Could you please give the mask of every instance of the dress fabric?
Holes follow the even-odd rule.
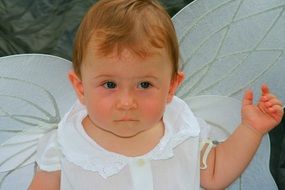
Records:
[[[164,135],[158,144],[149,152],[144,155],[136,157],[129,157],[108,151],[97,144],[85,132],[81,123],[87,114],[85,107],[77,101],[68,113],[67,113],[59,124],[58,129],[47,134],[41,141],[38,148],[37,163],[41,170],[50,171],[61,170],[61,190],[70,190],[74,189],[87,190],[95,189],[114,190],[158,190],[162,189],[167,190],[180,189],[178,190],[200,189],[200,145],[201,139],[206,139],[210,129],[202,122],[198,121],[185,102],[177,97],[174,97],[171,103],[167,105],[163,119],[165,130]]]

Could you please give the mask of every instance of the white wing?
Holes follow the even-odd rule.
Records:
[[[250,87],[259,95],[260,85],[265,82],[269,85],[273,92],[280,97],[285,103],[285,79],[284,75],[285,67],[285,56],[284,52],[285,48],[285,1],[283,0],[209,0],[196,0],[178,13],[173,19],[177,32],[181,50],[181,60],[183,69],[186,74],[186,81],[178,93],[178,95],[182,97],[206,94],[226,95],[240,99],[243,94],[243,90]]]
[[[226,124],[228,120],[240,115],[235,104],[227,100],[230,96],[240,101],[245,89],[250,88],[254,90],[256,100],[260,94],[260,87],[262,83],[267,83],[272,91],[285,102],[285,79],[284,75],[285,67],[285,57],[284,53],[285,45],[285,16],[284,12],[285,8],[285,0],[279,0],[197,0],[186,7],[173,17],[173,21],[176,29],[180,46],[180,60],[182,65],[182,69],[186,75],[186,80],[179,90],[177,95],[185,99],[196,113],[207,121],[211,125],[214,132],[212,136],[219,139],[222,137],[226,138],[232,130],[232,126]],[[253,161],[243,174],[240,179],[233,183],[229,189],[277,189],[269,170],[269,135],[265,136],[259,149]],[[207,96],[206,98],[200,95],[217,95],[226,97]],[[231,115],[229,111],[236,112],[236,115]],[[221,117],[214,117],[218,113],[222,114]]]
[[[0,140],[1,145],[0,148],[0,189],[26,189],[30,181],[33,174],[33,164],[35,160],[35,156],[38,140],[47,132],[56,128],[61,117],[67,110],[75,100],[73,92],[67,78],[67,73],[71,68],[71,62],[54,56],[35,54],[24,54],[20,55],[10,56],[0,58]],[[13,180],[20,177],[21,180]]]

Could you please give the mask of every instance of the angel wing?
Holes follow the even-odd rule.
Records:
[[[284,35],[285,31],[285,13],[284,15],[285,3],[283,0],[218,0],[214,1],[208,0],[196,0],[178,13],[173,19],[176,29],[180,45],[182,68],[187,75],[183,86],[178,93],[181,97],[209,94],[224,95],[240,99],[243,93],[243,90],[250,87],[258,94],[260,85],[264,82],[268,83],[274,93],[285,100],[285,83],[281,71],[285,71],[285,57],[284,53],[285,45],[285,40]]]
[[[178,92],[179,96],[185,99],[197,115],[203,118],[211,125],[213,130],[212,137],[218,139],[224,139],[231,133],[236,121],[235,115],[240,116],[238,107],[235,102],[241,99],[243,92],[246,88],[252,88],[255,94],[260,94],[259,90],[262,83],[267,83],[273,92],[285,102],[285,77],[283,76],[285,69],[285,57],[284,53],[285,45],[285,40],[284,36],[285,28],[285,0],[217,0],[213,1],[209,0],[196,0],[181,10],[178,14],[173,17],[173,21],[177,32],[180,48],[180,60],[182,65],[182,69],[186,75],[186,80]],[[276,185],[269,171],[269,136],[265,136],[257,153],[250,165],[239,179],[228,188],[232,190],[239,189],[277,189]],[[214,96],[205,96],[203,95],[216,95]]]
[[[35,160],[36,147],[39,139],[46,133],[57,128],[57,125],[61,117],[72,104],[75,100],[72,89],[67,79],[67,73],[71,68],[71,62],[61,58],[49,55],[33,54],[20,54],[22,55],[9,56],[0,58],[0,126],[0,181],[0,189],[27,189],[33,174],[33,164]],[[16,177],[21,180],[15,181]]]

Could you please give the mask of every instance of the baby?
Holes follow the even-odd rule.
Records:
[[[73,65],[74,70],[69,73],[69,78],[77,95],[78,100],[60,122],[58,129],[47,134],[40,142],[37,159],[38,169],[29,189],[46,189],[50,190],[59,189],[67,190],[74,189],[86,190],[91,189],[117,190],[140,189],[149,190],[198,189],[202,186],[207,189],[221,189],[226,187],[240,175],[249,163],[256,151],[263,136],[280,122],[283,115],[282,103],[271,93],[265,84],[261,88],[262,95],[257,105],[253,105],[253,93],[249,90],[245,93],[242,103],[241,122],[235,131],[225,142],[215,145],[207,139],[208,127],[195,117],[184,101],[173,95],[183,80],[184,74],[179,70],[178,61],[179,50],[174,28],[170,17],[160,4],[154,0],[101,0],[90,9],[84,18],[80,26],[76,37],[74,50]]]

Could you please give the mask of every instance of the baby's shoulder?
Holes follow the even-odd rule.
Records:
[[[53,129],[55,130],[50,131],[43,136],[39,141],[37,149],[36,157],[36,161],[40,169],[46,171],[55,171],[60,169],[60,162],[62,155],[61,149],[59,145],[58,140],[57,129]]]

